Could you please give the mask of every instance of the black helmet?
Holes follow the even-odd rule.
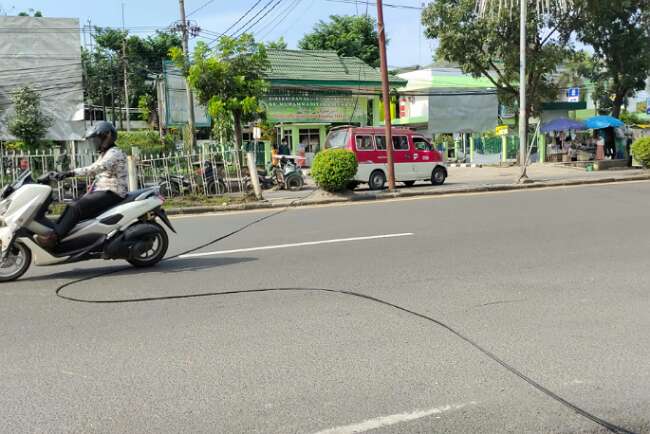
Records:
[[[104,138],[108,135],[112,135],[112,140],[114,143],[117,139],[117,132],[114,126],[109,122],[104,121],[100,121],[91,126],[88,130],[86,134],[86,140],[95,137],[100,137]]]

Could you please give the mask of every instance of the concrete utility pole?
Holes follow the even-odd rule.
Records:
[[[124,79],[125,107],[126,111],[125,115],[126,119],[126,128],[130,133],[130,114],[129,103],[128,80],[127,66],[126,53],[126,34],[122,45],[122,53],[123,69]],[[125,30],[125,18],[124,9],[125,5],[123,1],[121,5],[122,9],[122,17],[123,33]]]
[[[189,38],[188,25],[186,18],[185,11],[184,0],[179,0],[180,17],[182,34],[182,46],[185,59],[185,67],[189,68],[189,52],[188,43]],[[193,97],[189,81],[186,78],[186,89],[188,109],[188,125],[191,136],[191,143],[192,147],[196,146],[195,126],[195,118]]]
[[[125,96],[126,124],[126,128],[130,133],[130,115],[129,102],[128,79],[127,65],[126,54],[126,38],[123,41],[123,52],[122,54],[123,58],[124,90]]]
[[[527,138],[527,119],[528,115],[527,106],[527,84],[526,69],[527,55],[526,51],[527,47],[527,7],[528,0],[521,0],[520,13],[520,98],[519,105],[520,105],[519,122],[520,162],[521,168],[520,182],[526,180],[528,177],[526,172],[528,143]]]
[[[383,17],[383,7],[382,0],[377,0],[378,33],[380,57],[380,68],[382,83],[382,91],[384,106],[385,129],[386,143],[387,164],[388,188],[391,192],[395,190],[395,179],[394,172],[393,151],[391,114],[391,104],[389,88],[388,69],[386,50],[386,44],[385,29]]]

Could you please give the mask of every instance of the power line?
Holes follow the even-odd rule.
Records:
[[[377,3],[366,0],[326,0],[324,1],[339,3],[358,5],[359,3],[364,4],[367,6],[371,5],[376,6]],[[384,7],[401,9],[418,10],[423,10],[423,7],[412,6],[399,4],[395,4],[383,3]]]
[[[229,27],[222,33],[227,33],[234,27],[238,24],[255,8],[260,4],[262,0],[257,0],[246,12]]]
[[[276,15],[273,19],[260,29],[259,28],[258,32],[262,32],[268,28],[268,29],[259,39],[263,39],[271,33],[294,11],[297,6],[302,0],[294,0],[294,2],[287,5],[287,7]]]
[[[203,4],[202,5],[186,15],[186,18],[188,18],[193,15],[199,11],[203,9],[215,1],[217,0],[209,0]]]
[[[274,4],[273,0],[269,0],[262,9],[255,14],[248,22],[243,25],[239,27],[239,29],[233,32],[233,36],[239,36],[243,34],[248,32],[278,6],[283,0],[277,0]],[[253,22],[257,16],[261,16],[257,20]],[[272,4],[274,5],[270,6]]]

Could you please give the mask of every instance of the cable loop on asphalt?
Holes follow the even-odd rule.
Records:
[[[55,292],[56,296],[64,300],[72,302],[94,304],[119,304],[164,301],[243,294],[282,292],[315,292],[344,295],[372,302],[389,307],[432,323],[446,330],[507,370],[537,390],[583,417],[597,424],[611,432],[619,434],[637,434],[628,429],[618,426],[587,411],[563,398],[525,374],[473,340],[444,322],[429,316],[379,298],[353,291],[337,289],[297,287],[248,289],[178,295],[124,299],[91,300],[68,296],[62,293],[64,289],[80,283],[133,269],[129,267],[124,267],[103,272],[68,282],[57,287]],[[212,245],[237,234],[255,225],[285,212],[297,201],[294,201],[288,206],[278,211],[254,220],[229,233],[196,247],[164,259],[164,261],[172,260]],[[298,200],[311,196],[311,194]]]

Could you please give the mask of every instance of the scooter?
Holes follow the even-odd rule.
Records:
[[[261,188],[265,190],[277,186],[281,189],[284,189],[292,191],[298,191],[302,189],[304,185],[304,178],[301,169],[296,165],[294,161],[284,157],[279,160],[279,167],[273,168],[271,176],[262,175],[258,173],[258,177]],[[253,189],[252,182],[247,178],[246,185],[246,190],[252,193]]]
[[[168,235],[157,219],[175,233],[174,229],[162,207],[164,201],[155,188],[139,190],[129,193],[122,202],[93,219],[80,222],[67,236],[51,249],[44,248],[35,242],[35,236],[48,234],[54,223],[45,216],[53,199],[51,184],[56,180],[56,173],[52,172],[42,175],[35,184],[29,171],[25,171],[11,184],[6,186],[0,193],[0,282],[8,282],[18,279],[27,271],[33,261],[36,266],[44,266],[64,264],[94,259],[125,260],[135,267],[152,267],[164,258],[169,244]]]

